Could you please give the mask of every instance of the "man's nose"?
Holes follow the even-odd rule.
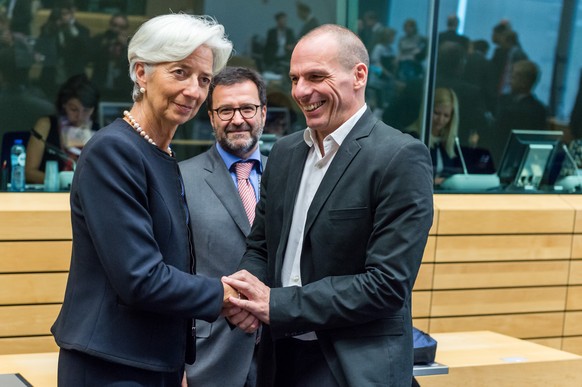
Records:
[[[236,125],[240,125],[245,122],[245,120],[239,108],[234,111],[234,114],[231,120],[232,123]]]

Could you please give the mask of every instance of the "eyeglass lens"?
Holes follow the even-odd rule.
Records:
[[[260,106],[258,105],[244,105],[237,108],[229,107],[223,107],[216,110],[220,118],[224,120],[229,120],[233,118],[236,111],[239,111],[243,118],[248,119],[252,118],[256,115],[257,111]]]

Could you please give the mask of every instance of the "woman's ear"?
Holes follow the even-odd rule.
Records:
[[[140,62],[136,62],[135,64],[135,68],[136,80],[140,87],[141,88],[146,88],[147,84],[145,67],[144,63]]]

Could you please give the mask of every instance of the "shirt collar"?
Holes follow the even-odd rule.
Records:
[[[334,131],[327,136],[326,138],[330,137],[340,146],[353,128],[357,122],[362,116],[365,112],[367,108],[367,104],[364,104],[360,109],[345,122],[341,125]],[[307,127],[304,132],[304,140],[309,147],[312,147],[316,142],[315,132],[312,128]]]
[[[242,161],[254,160],[256,161],[255,165],[258,171],[262,173],[263,168],[261,160],[261,155],[258,145],[255,150],[251,155],[251,156],[244,160],[237,156],[233,155],[222,148],[217,141],[216,147],[219,154],[223,160],[228,170],[231,170],[232,165],[237,162]]]

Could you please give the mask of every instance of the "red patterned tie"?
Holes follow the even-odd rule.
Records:
[[[252,225],[255,216],[256,198],[254,190],[249,180],[250,173],[253,166],[253,162],[237,162],[235,165],[238,189],[242,202],[244,208],[250,223]]]

